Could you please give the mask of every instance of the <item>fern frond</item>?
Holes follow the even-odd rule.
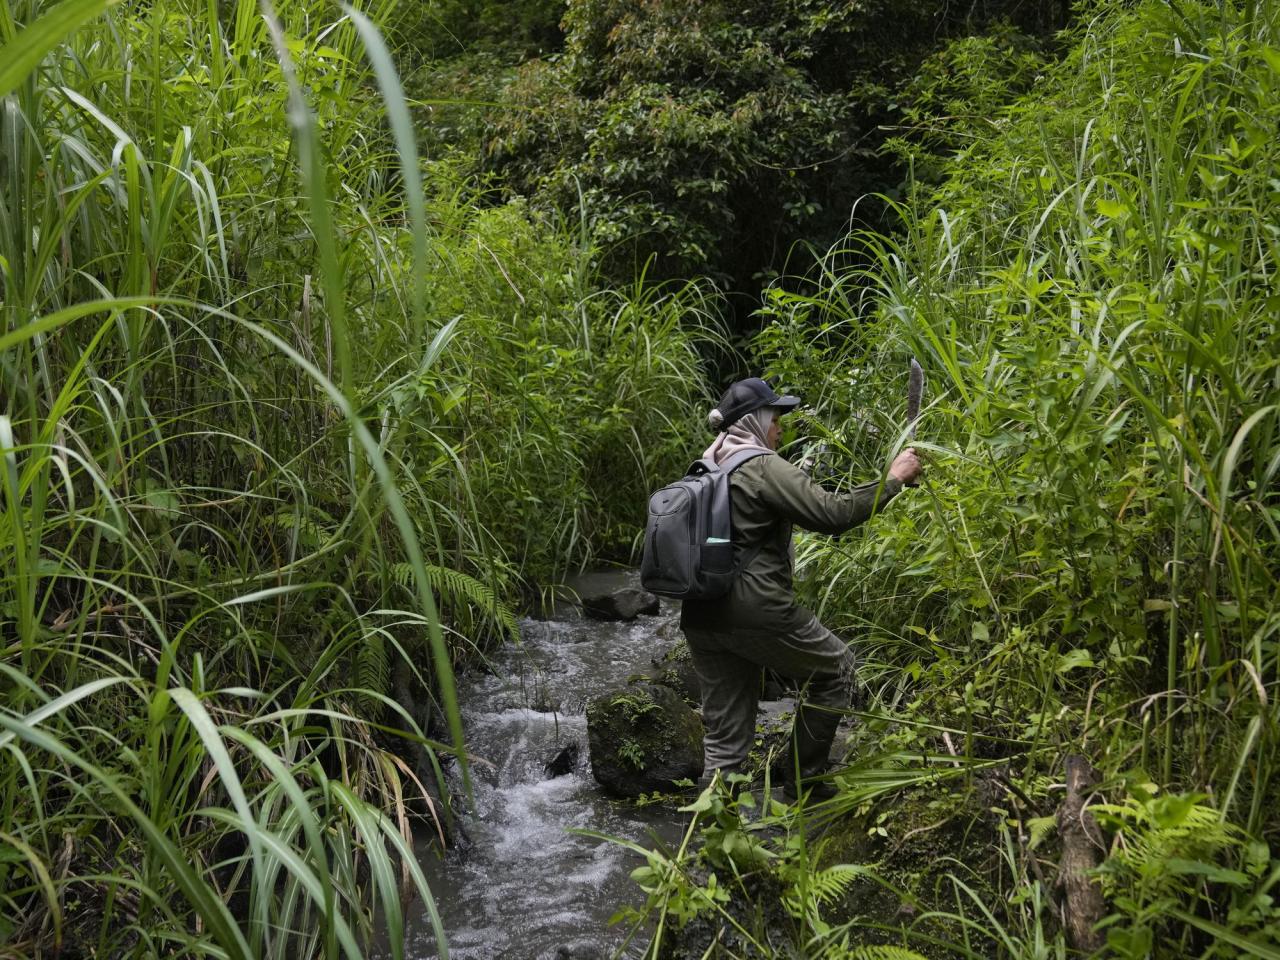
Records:
[[[866,876],[871,872],[867,867],[850,864],[837,864],[823,870],[803,875],[800,881],[791,886],[784,897],[784,905],[793,916],[800,917],[816,915],[818,907],[827,906],[844,895],[858,878]]]
[[[311,506],[307,511],[302,512],[291,509],[282,509],[272,514],[268,514],[262,518],[262,523],[287,531],[296,536],[299,543],[309,547],[317,547],[330,537],[337,526],[336,522],[323,511]]]
[[[426,565],[425,569],[430,587],[442,607],[454,612],[463,607],[468,607],[481,613],[487,627],[514,639],[518,634],[518,624],[513,612],[486,584],[462,572],[437,565]],[[413,567],[405,562],[391,565],[390,574],[394,582],[406,589],[412,589],[414,581]]]
[[[927,960],[924,956],[912,950],[900,946],[884,945],[865,945],[852,948],[848,955],[849,960]]]
[[[1222,853],[1239,837],[1239,828],[1222,820],[1219,811],[1193,797],[1174,796],[1145,801],[1129,798],[1117,804],[1096,804],[1090,807],[1102,822],[1115,829],[1123,842],[1103,865],[1104,879],[1118,885],[1135,884],[1144,890],[1144,895],[1154,897],[1171,895],[1186,887],[1189,877],[1214,876],[1233,882],[1240,875],[1222,867]]]
[[[867,871],[864,867],[848,864],[837,864],[811,875],[807,883],[810,895],[820,905],[827,905],[845,895],[856,879],[866,875]]]
[[[390,694],[390,664],[383,636],[375,631],[366,635],[356,649],[354,669],[355,686],[360,690],[385,695]],[[377,698],[363,693],[357,694],[362,709],[367,716],[379,717],[383,704]]]
[[[1029,831],[1029,848],[1033,850],[1037,849],[1041,843],[1057,829],[1056,817],[1051,816],[1029,818],[1025,824]]]

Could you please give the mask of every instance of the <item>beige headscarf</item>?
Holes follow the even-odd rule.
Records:
[[[717,439],[703,452],[703,458],[713,460],[718,466],[730,457],[745,450],[760,450],[771,453],[773,452],[767,443],[767,435],[774,419],[778,416],[780,411],[773,407],[763,407],[744,415],[737,420],[726,430],[718,434]],[[718,411],[713,411],[710,420],[714,424]]]

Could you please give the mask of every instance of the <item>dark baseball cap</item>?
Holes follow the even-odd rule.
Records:
[[[738,381],[729,386],[720,399],[717,409],[721,416],[718,430],[722,432],[743,416],[763,407],[776,407],[789,411],[802,403],[799,397],[777,394],[765,380],[753,377]]]

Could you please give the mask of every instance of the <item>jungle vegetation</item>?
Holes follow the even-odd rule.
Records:
[[[375,25],[391,12],[296,4],[273,9],[248,1],[233,5],[4,4],[3,15],[0,260],[4,273],[0,626],[3,636],[1,938],[9,955],[359,956],[379,924],[399,952],[402,889],[431,900],[409,848],[411,815],[448,829],[439,762],[462,747],[450,670],[483,642],[510,634],[521,584],[548,583],[609,545],[627,544],[651,474],[671,470],[704,391],[698,343],[717,334],[700,285],[617,288],[596,284],[587,238],[511,204],[483,207],[459,194],[455,179],[422,166],[391,57]]]
[[[909,357],[926,358],[931,398],[914,444],[930,458],[925,480],[856,538],[804,538],[798,552],[813,607],[862,654],[867,697],[839,797],[818,814],[820,844],[807,843],[786,809],[757,821],[716,797],[699,802],[703,841],[693,859],[654,853],[643,879],[653,904],[694,916],[724,912],[690,862],[713,866],[721,884],[767,856],[795,924],[785,943],[738,917],[742,954],[838,957],[1277,957],[1277,681],[1280,677],[1280,529],[1280,378],[1277,88],[1280,84],[1280,8],[1268,3],[1194,5],[1156,2],[1083,8],[1066,53],[1023,96],[990,110],[986,39],[968,37],[947,47],[952,91],[939,97],[936,65],[917,75],[930,138],[898,145],[907,158],[942,142],[961,149],[927,159],[934,179],[894,204],[897,231],[854,230],[806,281],[767,290],[755,355],[782,382],[807,388],[814,413],[798,439],[822,439],[837,452],[838,475],[873,476],[904,438],[902,381]],[[1060,888],[1066,868],[1065,761],[1075,755],[1096,766],[1087,845],[1099,896],[1085,936],[1068,936],[1073,905]],[[759,827],[779,819],[794,825],[782,842]],[[843,816],[861,823],[865,836],[855,844]]]
[[[906,442],[901,377],[911,355],[926,367],[929,403],[914,444],[929,456],[927,479],[853,537],[800,540],[801,587],[828,624],[857,643],[865,689],[837,799],[814,809],[701,797],[679,851],[646,850],[654,957],[688,950],[700,925],[730,930],[735,946],[703,942],[695,955],[843,957],[1280,957],[1277,698],[1280,675],[1280,337],[1278,333],[1280,6],[1273,0],[1049,4],[834,3],[484,3],[0,0],[0,955],[13,956],[359,957],[381,944],[401,956],[405,910],[434,910],[411,846],[414,829],[450,833],[445,767],[467,768],[452,671],[514,634],[516,613],[582,565],[631,558],[648,489],[684,469],[726,372],[764,371],[810,401],[789,439],[795,453],[825,442],[835,485],[874,477]],[[1069,937],[1059,821],[1067,756],[1088,760],[1097,930]],[[743,908],[771,890],[782,914]]]

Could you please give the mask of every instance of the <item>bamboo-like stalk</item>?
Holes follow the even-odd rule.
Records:
[[[1275,486],[1280,463],[1275,294],[1280,251],[1275,235],[1280,157],[1268,132],[1277,121],[1277,4],[1263,0],[1246,5],[1148,4],[1099,10],[1040,88],[998,118],[999,133],[950,162],[941,186],[894,205],[902,221],[897,238],[859,231],[832,253],[821,278],[804,297],[779,291],[769,304],[777,322],[759,341],[789,378],[819,381],[820,409],[862,479],[881,469],[901,432],[900,369],[909,355],[922,357],[938,393],[920,421],[918,449],[928,450],[929,497],[901,496],[861,541],[803,543],[798,554],[832,627],[850,626],[871,685],[909,717],[1005,737],[1009,755],[1021,753],[1019,789],[1031,797],[1054,752],[1085,752],[1106,775],[1099,794],[1131,804],[1107,823],[1113,856],[1104,866],[1113,929],[1151,937],[1155,954],[1201,950],[1184,918],[1202,911],[1223,931],[1268,956],[1261,914],[1246,904],[1265,886],[1249,844],[1275,830],[1277,712],[1280,542]],[[966,895],[944,915],[982,928],[1012,956],[1042,956],[1040,918]],[[1159,869],[1114,851],[1161,848],[1237,882],[1151,881]],[[1200,826],[1171,841],[1144,804],[1183,804]],[[1002,924],[1011,916],[1029,925],[1015,938]]]
[[[669,438],[664,400],[701,396],[700,338],[715,338],[713,319],[683,325],[703,304],[700,288],[590,293],[591,251],[528,211],[491,210],[426,173],[381,28],[390,3],[339,10],[317,1],[280,6],[272,28],[254,0],[188,5],[0,0],[0,318],[0,671],[7,692],[0,722],[0,848],[0,905],[14,949],[48,953],[67,945],[100,955],[362,956],[383,929],[392,955],[402,956],[407,928],[400,881],[424,903],[444,956],[445,936],[404,830],[412,806],[429,830],[445,833],[448,757],[464,755],[452,664],[512,631],[509,603],[522,576],[547,578],[625,543],[624,519],[653,481],[685,456]],[[635,442],[652,459],[616,461]],[[406,704],[393,699],[392,673],[404,680]],[[616,387],[625,407],[587,389]],[[591,493],[592,474],[609,475],[612,486]]]

